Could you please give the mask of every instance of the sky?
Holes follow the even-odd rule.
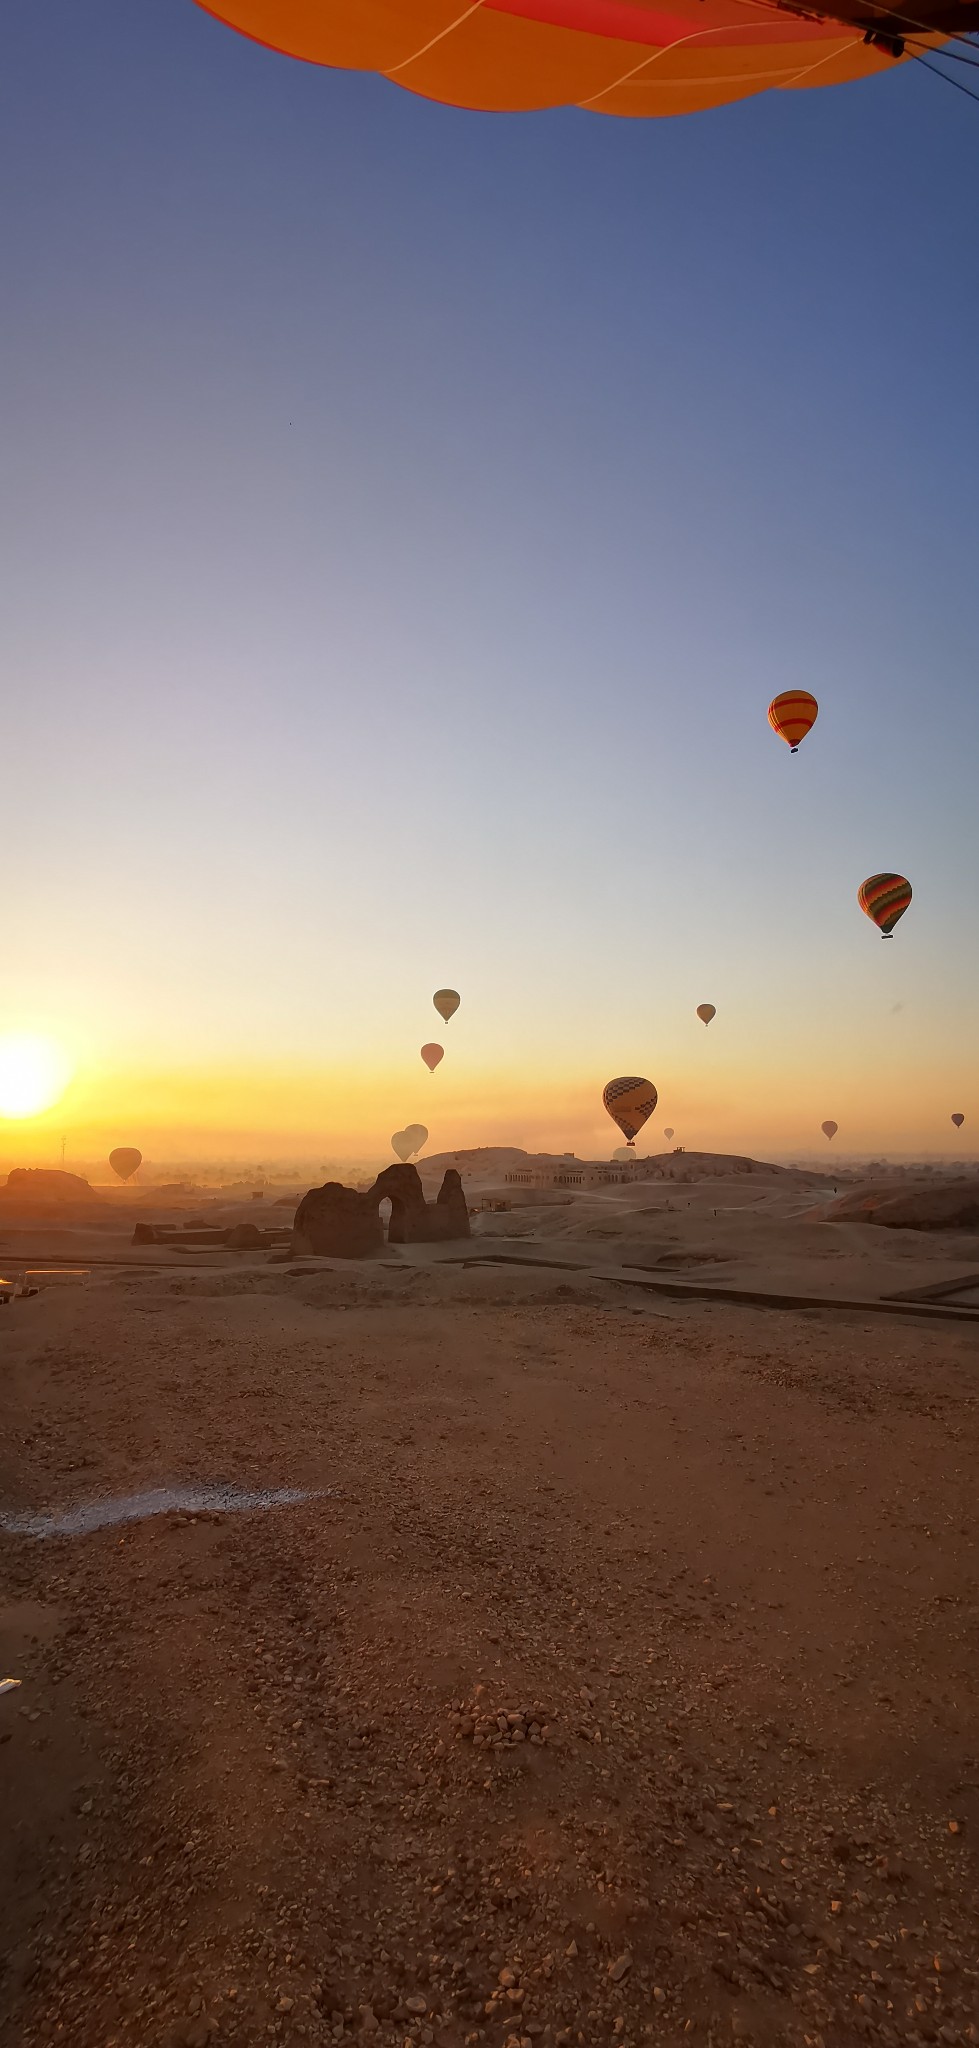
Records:
[[[2,1037],[53,1041],[71,1079],[42,1116],[0,1120],[0,1164],[52,1164],[134,1142],[151,1158],[387,1155],[390,1131],[423,1121],[433,1150],[500,1142],[604,1156],[620,1139],[601,1107],[602,1085],[620,1072],[651,1077],[661,1096],[647,1139],[778,1157],[814,1147],[827,1116],[853,1152],[951,1151],[953,1108],[979,1131],[977,404],[979,108],[913,63],[859,85],[769,94],[687,118],[632,123],[569,109],[504,117],[445,109],[380,79],[307,66],[252,45],[185,0],[8,0],[0,35],[3,324],[0,333],[0,644],[4,681]],[[856,908],[858,883],[886,868],[911,877],[915,901],[888,945]],[[815,692],[820,720],[796,758],[767,726],[768,700],[794,685]],[[443,1028],[430,996],[448,984],[463,1004]],[[418,1058],[429,1038],[447,1047],[434,1076]]]

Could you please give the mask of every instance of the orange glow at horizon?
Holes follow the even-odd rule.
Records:
[[[142,1069],[90,1065],[78,1071],[55,1102],[0,1124],[0,1164],[57,1164],[64,1135],[70,1159],[100,1160],[117,1144],[138,1144],[149,1165],[170,1160],[382,1159],[390,1155],[390,1133],[418,1121],[429,1128],[428,1153],[501,1145],[602,1158],[610,1155],[622,1139],[601,1105],[606,1067],[551,1067],[546,1080],[516,1064],[475,1066],[460,1049],[431,1077],[414,1057],[376,1065],[347,1060],[318,1065],[308,1061]],[[948,1078],[938,1075],[917,1086],[913,1121],[908,1122],[906,1056],[895,1051],[890,1064],[876,1053],[844,1073],[825,1067],[801,1075],[796,1057],[745,1059],[745,1047],[721,1051],[715,1056],[662,1059],[653,1071],[661,1092],[656,1111],[637,1142],[637,1152],[664,1150],[666,1125],[688,1149],[777,1157],[826,1149],[820,1126],[829,1113],[841,1126],[833,1154],[887,1152],[886,1121],[894,1117],[894,1152],[949,1150]]]

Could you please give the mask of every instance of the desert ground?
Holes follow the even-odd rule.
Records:
[[[624,2048],[741,2042],[791,2047],[979,2041],[979,1673],[975,1514],[979,1461],[979,1235],[826,1221],[832,1187],[815,1176],[729,1175],[524,1197],[508,1212],[478,1214],[471,1243],[399,1248],[357,1264],[205,1247],[131,1246],[133,1215],[152,1213],[149,1195],[62,1214],[0,1215],[0,1265],[40,1286],[0,1308],[0,1675],[21,1683],[0,1697],[0,2038],[20,2048],[182,2048],[369,2041],[379,2048]],[[890,1300],[927,1288],[947,1305]]]

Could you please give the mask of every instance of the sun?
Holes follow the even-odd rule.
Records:
[[[37,1115],[55,1104],[63,1093],[70,1077],[69,1063],[62,1049],[48,1039],[26,1035],[0,1038],[0,1116],[15,1119]]]

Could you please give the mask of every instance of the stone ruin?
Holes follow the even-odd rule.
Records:
[[[418,1170],[412,1165],[391,1165],[381,1172],[370,1189],[362,1192],[332,1181],[306,1192],[295,1215],[292,1240],[292,1254],[351,1258],[369,1256],[383,1249],[385,1238],[378,1207],[384,1198],[391,1199],[391,1215],[387,1235],[388,1244],[434,1243],[471,1237],[468,1206],[458,1171],[447,1168],[435,1203],[427,1203]]]

